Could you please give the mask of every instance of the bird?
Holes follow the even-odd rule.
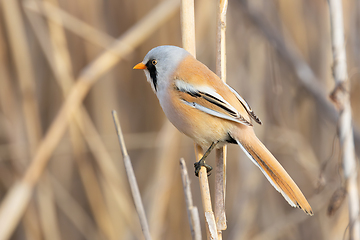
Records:
[[[248,103],[232,88],[224,82],[213,72],[184,49],[176,46],[165,45],[152,48],[140,63],[136,64],[132,69],[140,69],[144,70],[146,77],[158,99],[161,106],[167,118],[178,130],[194,140],[205,152],[202,158],[194,164],[196,176],[203,165],[209,171],[213,168],[205,163],[205,159],[214,148],[220,148],[227,144],[237,144],[251,160],[261,171],[276,190],[281,193],[287,202],[293,207],[302,209],[308,215],[313,216],[312,208],[299,188],[286,171],[271,153],[256,136],[253,127],[253,122],[262,124],[261,120],[257,117]]]

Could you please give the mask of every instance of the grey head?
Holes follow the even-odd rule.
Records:
[[[166,83],[168,82],[170,77],[174,72],[180,63],[185,57],[189,55],[187,51],[182,48],[168,45],[160,46],[154,48],[147,53],[142,62],[145,66],[144,67],[145,74],[149,83],[150,83],[155,93],[162,87],[163,88],[168,85]]]

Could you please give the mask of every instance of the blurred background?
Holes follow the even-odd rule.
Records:
[[[234,144],[228,147],[226,208],[228,228],[223,234],[223,239],[347,239],[348,213],[347,200],[341,190],[344,185],[336,127],[337,115],[328,96],[334,87],[331,69],[332,59],[328,6],[325,0],[256,0],[248,1],[230,1],[227,16],[227,82],[245,98],[263,122],[263,126],[255,125],[255,132],[293,178],[309,201],[315,214],[312,218],[297,209],[293,209],[269,183],[256,166]],[[68,129],[57,146],[35,190],[30,203],[10,239],[142,239],[142,234],[124,171],[121,154],[110,110],[117,110],[144,203],[153,239],[191,239],[180,173],[179,158],[184,156],[189,170],[194,203],[199,209],[203,235],[205,230],[198,180],[193,173],[194,149],[192,140],[178,133],[167,121],[142,71],[131,70],[151,48],[166,44],[181,46],[180,9],[176,9],[150,36],[145,38],[110,69],[104,71],[88,93],[80,110],[76,110],[76,122],[73,117]],[[87,66],[96,59],[118,38],[163,1],[155,0],[76,0],[0,0],[0,198],[2,199],[14,183],[23,177],[40,143],[56,116],[73,83]],[[360,1],[344,1],[344,24],[354,126],[360,125],[360,14]],[[195,5],[197,58],[215,72],[216,1],[196,0]],[[335,192],[339,195],[335,202],[329,201]],[[208,163],[214,165],[214,154],[210,155]],[[213,191],[214,176],[210,176],[210,187]],[[329,206],[336,209],[328,213]],[[356,131],[355,140],[360,139]]]

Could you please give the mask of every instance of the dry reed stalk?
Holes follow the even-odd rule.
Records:
[[[156,28],[173,15],[178,6],[176,5],[177,1],[169,0],[161,4],[145,17],[125,33],[114,43],[96,59],[85,68],[71,90],[65,102],[59,112],[58,115],[50,127],[41,146],[40,146],[36,156],[25,177],[26,180],[32,184],[36,182],[47,162],[49,156],[58,142],[60,138],[66,129],[68,121],[71,115],[81,102],[91,87],[98,79],[102,75],[112,67],[124,56],[129,53],[152,33]],[[148,22],[152,22],[153,24],[149,26]]]
[[[33,186],[23,181],[17,181],[8,191],[6,197],[2,201],[0,208],[0,214],[1,212],[0,221],[0,229],[3,229],[3,231],[0,231],[0,240],[8,240],[11,236],[11,235],[18,223],[21,219],[22,215],[26,209],[28,203],[29,203],[32,196]]]
[[[85,160],[82,153],[85,147],[78,128],[82,121],[83,117],[81,113],[86,110],[80,108],[84,111],[79,111],[74,113],[76,120],[70,122],[69,127],[71,140],[73,148],[75,160],[77,164],[81,179],[84,186],[87,197],[96,222],[101,230],[108,239],[116,239],[115,232],[115,227],[110,219],[109,209],[106,206],[96,175],[95,171],[86,158]],[[64,30],[61,23],[61,18],[55,10],[52,14],[52,19],[55,21],[48,21],[49,31],[49,38],[44,38],[51,42],[51,50],[52,60],[48,60],[53,63],[53,68],[56,79],[59,84],[65,99],[69,92],[75,81],[71,64],[71,59]],[[56,0],[47,0],[42,2],[43,4],[53,4],[54,8],[59,6]],[[80,124],[76,125],[76,121]]]
[[[119,109],[120,105],[124,105],[119,100],[118,95],[124,95],[123,91],[127,92],[128,86],[122,84],[127,81],[120,81],[129,77],[128,76],[121,74],[124,77],[115,76],[121,68],[124,73],[128,72],[124,68],[133,56],[129,55],[124,62],[120,64],[112,71],[110,71],[102,77],[102,83],[93,88],[88,95],[88,99],[93,99],[91,106],[92,118],[97,127],[97,128],[100,133],[109,132],[113,132],[113,127],[111,123],[109,123],[109,118],[104,117],[104,112],[110,113],[112,109]],[[104,9],[104,12],[100,10],[106,5],[104,1],[92,0],[77,0],[80,4],[87,7],[84,9],[80,9],[76,10],[76,15],[83,16],[83,20],[100,30],[113,32],[114,28],[104,22],[120,26],[124,24],[119,22],[116,20],[107,21],[108,11]],[[85,42],[82,51],[85,57],[86,61],[90,61],[99,55],[103,49],[95,45]],[[119,87],[118,82],[124,87],[117,89]],[[76,61],[81,61],[78,57]],[[126,69],[131,70],[130,66]],[[136,18],[137,21],[140,18]],[[112,104],[112,107],[108,106]]]
[[[122,178],[119,175],[109,153],[106,148],[90,117],[85,108],[82,105],[80,108],[80,114],[75,114],[75,119],[77,123],[78,127],[83,135],[100,168],[104,175],[109,176],[108,178],[117,185],[117,188],[125,189]],[[41,46],[54,73],[58,78],[62,78],[58,75],[59,69],[56,67],[54,59],[49,53],[52,52],[49,38],[45,32],[44,26],[42,26],[41,22],[37,21],[38,19],[29,16],[29,19],[38,38]],[[59,82],[59,85],[62,87],[63,91],[67,91],[72,87],[75,80],[70,76],[63,78],[66,82],[65,83]],[[67,81],[72,79],[74,81],[67,82]]]
[[[194,0],[182,0],[181,3],[181,24],[182,40],[182,44],[183,48],[193,55],[196,59],[196,51],[195,30],[195,21]]]
[[[79,113],[75,113],[74,117],[78,127],[87,143],[104,177],[105,181],[104,187],[109,188],[109,191],[113,196],[118,207],[123,214],[122,218],[127,222],[129,227],[135,235],[140,231],[131,222],[132,215],[131,212],[133,212],[130,197],[127,193],[123,179],[116,170],[117,168],[114,163],[92,121],[83,105],[80,109]],[[44,53],[65,95],[73,85],[74,80],[69,69],[63,69],[61,74],[60,71],[59,66],[57,66],[55,58],[50,53],[53,51],[49,43],[50,41],[44,25],[41,20],[26,11],[28,17],[39,40]],[[113,231],[109,228],[109,220],[103,220],[109,218],[102,213],[97,214],[98,210],[97,204],[91,204],[94,214],[95,218],[105,233],[109,231],[108,237],[114,235]],[[87,181],[83,181],[87,194],[88,194],[90,203],[94,200],[98,203],[101,194],[91,194],[92,190],[88,188],[92,186],[87,187]],[[63,56],[64,61],[70,62],[69,57]],[[85,177],[89,174],[85,173],[80,175]],[[79,167],[80,173],[82,173],[83,168]],[[95,198],[89,196],[91,195],[96,195]],[[54,11],[54,15],[59,12]],[[53,19],[57,19],[53,15]],[[101,198],[99,202],[103,202]],[[118,226],[115,230],[119,230]],[[83,160],[81,164],[84,164]],[[85,169],[89,169],[90,166]]]
[[[11,154],[13,154],[13,158],[18,160],[26,158],[26,155],[21,154],[21,152],[13,146],[18,142],[17,137],[18,135],[16,130],[14,133],[14,129],[20,129],[20,123],[19,119],[22,119],[18,116],[17,107],[16,95],[11,83],[11,79],[8,65],[6,63],[9,61],[6,57],[7,53],[7,49],[4,38],[0,38],[0,91],[0,106],[2,113],[6,120],[5,124],[7,124],[6,129],[9,141],[11,143],[9,147],[5,147],[11,149]],[[0,26],[0,32],[3,32],[2,26]],[[5,152],[2,149],[1,152]],[[1,156],[4,157],[4,155]]]
[[[129,226],[135,234],[139,231],[132,226],[130,218],[132,217],[131,213],[132,209],[130,197],[125,190],[124,181],[116,170],[117,169],[112,160],[110,155],[107,150],[89,115],[84,107],[80,107],[80,112],[74,116],[78,126],[95,158],[106,181],[106,186],[112,189],[108,191],[115,195],[114,197],[116,202]],[[69,82],[68,80],[74,79],[69,75],[62,77],[64,73],[59,75],[59,70],[55,63],[54,59],[50,54],[52,51],[49,42],[48,35],[45,33],[44,24],[35,17],[30,14],[27,14],[30,21],[43,49],[43,51],[48,60],[53,71],[58,80],[63,78],[63,81],[59,81],[62,90],[66,92],[72,85],[73,80]],[[57,14],[56,10],[54,13]]]
[[[314,72],[300,54],[295,44],[290,37],[287,37],[286,44],[282,33],[274,27],[262,17],[262,13],[248,7],[245,0],[241,0],[237,2],[241,4],[242,8],[254,25],[254,26],[258,28],[265,38],[272,44],[279,54],[284,59],[284,63],[288,64],[290,68],[292,68],[297,77],[296,79],[298,82],[313,98],[317,107],[324,116],[331,122],[336,125],[339,118],[339,114],[335,107],[328,101],[328,97],[326,92],[320,83],[321,82],[316,76]],[[354,137],[356,145],[360,146],[360,133],[353,126],[354,132]],[[360,148],[356,148],[355,150],[360,157]],[[286,29],[283,31],[287,32]]]
[[[135,209],[131,203],[131,196],[127,193],[124,179],[117,170],[117,167],[114,163],[101,138],[89,116],[87,112],[83,111],[84,121],[80,127],[81,122],[77,120],[78,125],[87,142],[88,145],[95,158],[96,162],[105,181],[107,187],[112,194],[116,202],[119,209],[123,214],[122,217],[134,234],[138,233],[139,229],[132,224],[132,213]]]
[[[182,0],[181,7],[181,24],[182,36],[183,48],[196,57],[195,31],[194,5],[194,0]],[[205,167],[201,167],[199,174],[199,178],[200,190],[202,198],[202,202],[205,216],[207,233],[208,239],[217,239],[217,233],[215,219],[212,209],[210,193],[208,180],[207,171]],[[200,159],[203,155],[203,151],[199,145],[195,144],[196,159]]]
[[[46,51],[48,58],[51,54],[56,72],[54,72],[57,80],[64,84],[66,84],[71,75],[72,70],[71,65],[70,59],[68,55],[66,38],[65,37],[61,30],[61,26],[53,23],[48,21],[49,33],[47,37],[39,36],[39,39],[42,39],[52,46]],[[51,199],[52,201],[53,210],[51,211],[50,206],[49,206],[49,210],[43,210],[40,208],[42,224],[43,224],[44,234],[47,239],[56,239],[53,234],[57,233],[59,239],[60,237],[60,231],[57,227],[56,212],[53,199]],[[73,148],[74,156],[77,161],[81,161],[84,145],[78,131],[77,132],[76,127],[73,122],[69,127],[70,131],[71,141]],[[43,186],[46,187],[49,180],[48,178],[49,174],[47,173],[41,178],[44,180],[39,183],[39,186]],[[50,205],[43,201],[39,198],[40,205],[44,206]],[[40,25],[35,25],[34,29],[45,27],[45,24],[38,24]],[[53,212],[53,220],[49,219],[47,212]],[[95,198],[91,198],[90,202],[95,201],[96,197],[102,196],[98,194],[93,194]],[[39,189],[40,194],[42,192],[45,196],[49,195],[50,197],[54,194],[44,194],[45,191],[41,191]],[[88,168],[80,168],[80,173],[84,172]],[[45,0],[50,1],[55,5],[57,5],[56,0]],[[38,1],[37,4],[41,5],[45,1]],[[53,223],[53,227],[49,226],[52,221]],[[85,185],[86,192],[88,192],[89,186],[87,189]],[[53,18],[58,18],[56,14]],[[81,174],[82,179],[85,174]],[[92,181],[86,181],[88,184]],[[46,189],[52,189],[50,186]],[[64,93],[64,98],[66,95]]]
[[[214,205],[215,213],[214,211],[219,240],[223,239],[222,238],[222,230],[227,230],[226,216],[225,207],[226,185],[226,161],[227,149],[225,145],[223,148],[216,150],[215,165],[215,201]]]
[[[95,159],[108,187],[114,196],[118,207],[123,214],[123,218],[128,224],[130,229],[136,234],[139,229],[133,226],[132,221],[132,212],[134,212],[134,209],[131,203],[131,196],[127,193],[124,178],[120,176],[119,172],[116,170],[117,168],[113,161],[102,140],[87,112],[83,111],[84,121],[80,127],[81,122],[77,121],[79,127],[86,140],[89,147],[95,158]]]
[[[143,206],[140,193],[132,166],[131,161],[126,148],[119,120],[116,111],[113,110],[112,112],[115,126],[119,140],[125,168],[127,175],[129,183],[133,197],[135,205],[138,215],[143,233],[146,240],[151,240],[151,237],[148,224],[146,217],[145,211]]]
[[[72,114],[79,106],[91,87],[98,79],[101,76],[111,68],[123,57],[131,52],[153,32],[176,12],[179,6],[179,0],[168,0],[163,2],[142,19],[125,33],[105,51],[83,70],[55,119],[52,123],[37,151],[30,166],[22,180],[9,189],[0,207],[0,239],[6,239],[11,235],[22,215],[30,199],[33,188],[39,179],[50,157],[66,130],[68,122]]]
[[[10,41],[10,45],[14,56],[14,61],[22,95],[22,104],[24,116],[23,118],[25,123],[27,136],[28,150],[29,155],[25,158],[33,157],[40,142],[42,135],[39,107],[38,107],[35,89],[36,81],[36,77],[33,70],[30,47],[26,41],[27,40],[25,28],[21,15],[20,7],[17,1],[7,1],[3,3],[5,20]],[[46,228],[43,227],[44,235],[51,236],[52,239],[57,239],[59,233],[58,224],[56,218],[56,212],[53,200],[51,199],[52,193],[51,194],[52,189],[43,184],[39,184],[39,192],[45,192],[44,187],[48,190],[48,195],[38,194],[38,199],[41,204],[38,205],[40,212],[40,217],[47,215],[47,220],[42,219],[41,224],[46,224]],[[27,222],[31,217],[26,216],[25,220]],[[51,229],[54,231],[46,231],[46,229]],[[30,213],[28,210],[27,215]]]
[[[201,169],[199,173],[199,178],[200,188],[205,219],[207,232],[207,239],[214,240],[218,240],[218,235],[216,226],[215,217],[212,209],[210,192],[208,180],[207,171],[205,167],[201,167]],[[199,145],[195,144],[196,159],[200,159],[203,155],[203,151],[201,147]]]
[[[355,154],[353,133],[352,124],[352,118],[350,98],[350,82],[348,78],[344,34],[343,14],[342,1],[340,0],[328,0],[331,26],[331,34],[333,57],[333,64],[332,69],[335,83],[335,87],[331,95],[332,100],[339,111],[338,133],[341,147],[342,161],[342,165],[348,196],[349,222],[349,239],[354,240],[360,240],[360,225],[359,216],[360,212],[359,205],[359,200],[357,180],[357,173],[358,169]]]
[[[20,148],[21,142],[26,142],[24,139],[25,137],[23,133],[22,123],[20,115],[19,107],[19,103],[15,89],[11,82],[11,77],[9,61],[6,57],[8,54],[8,50],[5,42],[5,38],[0,38],[0,104],[3,117],[5,121],[4,123],[7,136],[9,143],[7,147],[3,146],[0,150],[1,153],[6,152],[6,149],[10,149],[10,156],[7,158],[14,159],[11,163],[18,173],[21,173],[27,163],[26,160],[28,157],[28,152],[24,150],[24,144]],[[2,154],[2,158],[6,158],[6,155]],[[0,31],[3,32],[2,26],[0,26]],[[13,173],[15,177],[18,174]]]
[[[14,61],[21,91],[22,93],[22,103],[26,128],[30,154],[34,155],[42,136],[40,116],[38,106],[36,99],[35,87],[36,77],[33,70],[30,50],[26,39],[27,39],[20,10],[20,7],[17,1],[2,1],[3,12],[11,49],[14,57]]]
[[[24,166],[28,157],[28,151],[25,151],[24,142],[27,142],[24,139],[22,124],[18,103],[15,92],[12,86],[10,78],[9,67],[5,64],[9,61],[4,57],[8,54],[4,42],[5,38],[0,38],[0,102],[4,120],[6,119],[5,126],[7,137],[10,144],[5,148],[0,150],[3,153],[5,149],[10,149],[10,154],[9,159],[13,159],[11,162],[12,168],[6,168],[2,167],[2,176],[11,175],[12,177],[7,179],[7,181],[3,182],[8,188],[10,184],[10,181],[20,173],[24,171]],[[39,219],[35,204],[31,203],[24,215],[23,222],[25,234],[27,238],[37,239],[41,238],[41,232]],[[3,159],[7,157],[2,154]],[[0,30],[2,32],[1,25]]]
[[[218,235],[218,239],[221,240],[222,238],[222,231],[227,229],[225,209],[226,182],[226,145],[222,148],[216,150],[216,154],[215,185],[215,216],[217,228]],[[218,0],[217,20],[217,24],[216,49],[217,54],[216,59],[216,73],[222,81],[226,82],[226,21],[226,17],[228,2],[227,0]]]
[[[185,162],[183,158],[180,159],[181,173],[183,187],[187,209],[188,219],[189,221],[192,238],[194,240],[201,240],[202,238],[200,222],[198,208],[195,206],[193,206],[193,201],[191,192],[191,188],[190,181],[188,173]]]

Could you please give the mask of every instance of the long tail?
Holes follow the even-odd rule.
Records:
[[[268,180],[274,187],[278,192],[280,192],[287,201],[292,207],[297,207],[303,210],[307,214],[312,216],[313,212],[311,207],[307,201],[303,194],[296,184],[280,164],[270,152],[254,134],[248,134],[246,138],[242,137],[238,138],[240,140],[236,140],[238,144],[246,154],[253,162],[253,163],[259,167]]]

